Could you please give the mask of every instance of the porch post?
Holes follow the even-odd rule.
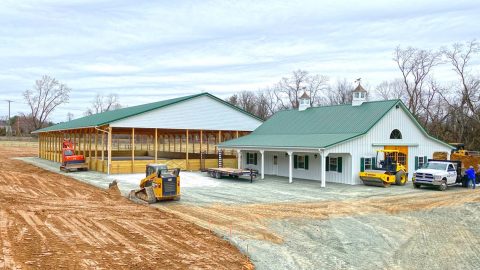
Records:
[[[200,154],[203,150],[203,130],[200,130],[200,152],[199,150]]]
[[[320,167],[321,175],[321,187],[324,188],[326,187],[326,156],[329,154],[321,150],[320,154],[321,158],[321,169]]]
[[[132,174],[134,172],[135,154],[135,128],[132,128],[131,137],[131,170]]]
[[[155,132],[154,139],[155,139],[154,146],[155,156],[154,154],[155,163],[157,163],[158,155],[158,130],[159,129],[155,128]]]
[[[260,150],[261,158],[261,179],[264,179],[264,150]]]
[[[186,129],[186,170],[190,169],[189,168],[189,131],[190,130]]]
[[[107,174],[110,175],[111,171],[112,152],[112,127],[108,127],[107,150]]]
[[[241,169],[242,165],[241,167],[242,163],[242,153],[240,149],[238,149],[237,152],[237,168],[240,169]]]
[[[286,152],[288,153],[289,159],[289,183],[292,183],[293,181],[293,154],[292,156],[293,152],[291,151]]]

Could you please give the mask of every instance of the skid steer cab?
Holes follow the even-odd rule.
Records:
[[[180,169],[178,168],[169,171],[166,164],[148,164],[146,167],[146,177],[140,181],[140,189],[131,191],[130,196],[131,199],[139,199],[148,203],[154,203],[163,200],[180,200]]]
[[[360,172],[360,177],[365,185],[386,187],[392,184],[401,185],[405,185],[408,178],[408,174],[404,165],[398,162],[399,150],[378,150],[376,158],[372,165],[373,169]]]

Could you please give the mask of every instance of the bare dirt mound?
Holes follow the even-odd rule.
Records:
[[[112,186],[110,190],[104,191],[61,175],[45,171],[17,160],[8,159],[13,152],[15,156],[35,155],[35,149],[16,149],[0,146],[0,245],[0,268],[13,269],[178,269],[192,268],[203,269],[240,269],[251,266],[249,260],[234,247],[205,229],[179,218],[175,215],[133,203],[119,196],[118,187]]]

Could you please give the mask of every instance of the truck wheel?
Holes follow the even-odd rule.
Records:
[[[407,180],[407,179],[406,175],[404,171],[398,171],[395,176],[395,184],[398,185],[402,186],[406,184]]]
[[[445,191],[447,188],[447,184],[446,180],[442,180],[441,185],[440,183],[439,190],[441,191]]]
[[[216,172],[216,177],[217,179],[221,179],[221,175],[222,176],[220,172]]]
[[[414,188],[421,188],[421,184],[415,183],[414,184]]]

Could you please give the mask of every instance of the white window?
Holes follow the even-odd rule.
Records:
[[[361,98],[365,98],[365,93],[363,91],[361,94]]]
[[[247,165],[256,165],[257,163],[257,154],[255,153],[247,153]]]
[[[305,169],[305,156],[297,156],[297,168],[301,169]]]
[[[330,157],[329,160],[329,170],[332,171],[337,171],[338,166],[337,159],[336,157]]]
[[[373,158],[369,157],[371,158],[364,158],[364,169],[367,170],[372,170],[373,168]]]
[[[426,157],[422,156],[421,156],[419,157],[418,158],[418,168],[422,168],[423,167],[425,163],[427,163]]]

